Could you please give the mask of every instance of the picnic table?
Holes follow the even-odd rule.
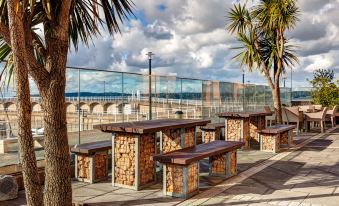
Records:
[[[152,157],[153,160],[164,164],[163,175],[163,194],[183,198],[188,198],[198,193],[199,189],[199,161],[205,158],[209,158],[209,176],[220,176],[228,178],[237,174],[237,150],[244,144],[241,142],[234,142],[217,140],[205,144],[201,144],[194,147],[178,150],[164,154],[156,155]]]
[[[265,129],[265,117],[274,114],[271,112],[266,112],[262,111],[260,112],[228,112],[217,114],[221,118],[225,118],[225,141],[239,141],[244,142],[244,148],[250,148],[250,144],[255,144],[259,145],[260,141],[259,140],[258,130]]]
[[[204,143],[208,143],[212,141],[219,140],[220,140],[221,133],[222,128],[226,127],[225,126],[225,123],[210,123],[200,128],[202,131],[202,142]]]
[[[207,120],[175,119],[165,119],[163,120],[152,120],[133,122],[116,123],[95,125],[93,129],[98,129],[104,132],[112,133],[112,182],[113,186],[118,186],[138,190],[155,183],[156,179],[156,167],[155,162],[151,160],[151,156],[156,155],[156,145],[157,147],[156,133],[160,131],[160,152],[161,154],[189,147],[196,146],[196,127],[205,125],[211,121]]]
[[[102,180],[106,180],[108,177],[108,152],[112,147],[112,142],[107,140],[105,141],[93,142],[89,143],[85,143],[71,148],[71,152],[75,154],[75,177],[78,181],[82,181],[92,183],[98,182]]]

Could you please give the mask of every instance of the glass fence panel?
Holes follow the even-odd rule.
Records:
[[[66,100],[67,124],[69,143],[71,145],[110,139],[112,135],[92,129],[94,124],[145,120],[149,118],[149,75],[93,70],[68,68],[66,75],[67,80],[65,96]],[[258,85],[245,85],[237,83],[181,78],[173,76],[157,76],[153,75],[151,80],[152,98],[152,119],[174,118],[176,111],[180,110],[184,112],[184,118],[214,118],[218,112],[232,111],[258,110],[264,105],[273,105],[271,90],[268,86]],[[1,90],[0,119],[0,140],[17,137],[16,97],[14,86],[10,84],[6,90]],[[43,134],[43,116],[40,96],[34,82],[30,79],[32,103],[32,128],[35,135]],[[292,91],[288,88],[281,88],[281,94],[282,102],[287,105],[291,104],[291,99],[303,99],[310,97],[310,90],[301,89]],[[2,166],[19,163],[17,142],[9,146],[9,152],[0,155],[0,175]],[[39,160],[43,159],[44,149],[36,147],[36,153]]]
[[[260,85],[256,85],[255,87],[256,103],[256,104],[260,106],[264,106],[266,104],[265,101],[266,103],[265,92],[265,86]]]
[[[111,138],[111,134],[107,133],[103,133],[97,130],[93,130],[93,125],[104,123],[118,122],[122,120],[122,116],[118,105],[122,100],[123,97],[122,92],[122,86],[121,84],[122,80],[121,73],[110,72],[91,70],[81,70],[78,74],[78,81],[80,84],[80,90],[78,85],[79,92],[75,93],[79,96],[70,99],[75,106],[75,114],[74,112],[76,126],[74,126],[78,131],[73,133],[69,133],[69,145],[104,140],[108,140]],[[73,118],[72,112],[70,112],[68,116]]]
[[[252,111],[254,110],[256,98],[255,93],[255,85],[250,84],[246,84],[248,85],[245,85],[245,102],[246,108],[244,109],[248,111]]]
[[[194,119],[202,116],[202,112],[201,107],[202,103],[201,99],[202,87],[202,81],[200,80],[185,79],[181,79],[182,89],[182,93],[181,110],[182,110],[184,114],[184,118],[187,118]]]
[[[123,73],[123,103],[120,107],[122,108],[123,116],[123,121],[134,121],[145,120],[149,119],[149,75],[143,75]],[[155,97],[156,91],[156,85],[152,83],[152,96]],[[154,104],[152,101],[152,120],[155,109]],[[156,81],[156,78],[152,78],[152,81]]]

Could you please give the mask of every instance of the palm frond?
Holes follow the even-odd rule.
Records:
[[[228,19],[229,25],[228,23],[227,29],[232,33],[236,32],[243,33],[248,28],[252,26],[252,19],[250,13],[244,4],[242,7],[239,3],[238,5],[234,5],[234,6],[228,13]]]

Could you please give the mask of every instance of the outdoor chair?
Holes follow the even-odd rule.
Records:
[[[272,122],[276,120],[276,115],[274,111],[273,114],[271,116],[267,116],[265,117],[265,121],[266,127],[268,126],[268,122],[269,122],[269,126],[272,126]],[[264,111],[267,112],[272,112],[272,111],[269,106],[264,106]]]
[[[285,107],[285,114],[288,121],[288,124],[292,123],[296,123],[297,135],[301,130],[301,123],[303,123],[303,117],[302,113],[300,114],[298,107]]]
[[[308,126],[308,123],[311,122],[319,122],[320,124],[322,134],[325,130],[325,120],[327,109],[327,107],[324,107],[322,111],[318,112],[309,113],[305,113],[305,125]]]
[[[311,105],[314,106],[314,109],[319,111],[322,110],[322,105]]]
[[[302,105],[304,106],[299,106],[299,110],[305,112],[314,112],[315,108],[315,106],[313,105]]]
[[[334,127],[336,124],[336,113],[338,108],[337,104],[336,106],[334,106],[332,110],[328,110],[326,114],[326,120],[330,120],[331,122],[332,127]]]

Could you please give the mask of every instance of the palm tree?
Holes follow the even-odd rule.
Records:
[[[120,32],[119,24],[132,15],[133,3],[129,0],[67,0],[63,1],[51,0],[0,0],[0,59],[9,61],[5,68],[8,74],[14,73],[17,93],[18,123],[18,134],[26,195],[28,205],[71,205],[72,201],[70,170],[70,161],[67,134],[66,119],[65,92],[67,55],[72,43],[76,50],[80,43],[88,45],[91,39],[100,35],[100,26],[104,26],[110,34]],[[32,77],[37,86],[42,99],[42,107],[44,114],[45,140],[45,180],[44,193],[42,191],[37,173],[37,168],[31,131],[31,108],[28,76]],[[37,28],[42,28],[43,34],[37,33]]]
[[[233,34],[236,33],[237,39],[241,46],[234,48],[242,51],[233,58],[237,59],[240,62],[242,66],[246,66],[249,70],[256,69],[260,70],[264,75],[267,80],[272,92],[274,106],[277,116],[277,122],[282,123],[280,91],[280,76],[287,67],[292,67],[296,63],[298,63],[298,59],[295,53],[295,46],[291,45],[285,35],[286,31],[294,28],[298,19],[299,10],[296,4],[295,0],[260,0],[258,4],[248,9],[245,4],[243,5],[236,5],[229,11],[228,16],[229,23],[228,28],[229,32]]]

